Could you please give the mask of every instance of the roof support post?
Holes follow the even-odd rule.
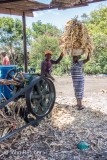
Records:
[[[24,69],[26,73],[28,70],[27,62],[28,64],[27,59],[27,49],[26,36],[26,23],[25,12],[23,12],[22,21],[23,19],[23,42],[24,56]]]

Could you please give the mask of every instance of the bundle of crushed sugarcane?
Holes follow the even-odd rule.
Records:
[[[1,79],[0,80],[0,84],[5,85],[12,85],[10,84],[15,85],[19,85],[19,82],[13,80]]]
[[[93,48],[92,41],[89,34],[87,29],[85,25],[81,22],[76,19],[72,20],[71,20],[67,22],[65,28],[65,33],[64,31],[62,38],[61,36],[60,45],[60,49],[62,49],[64,53],[70,53],[72,55],[78,55],[91,53],[90,54],[93,52]]]
[[[0,111],[0,138],[11,132],[25,124],[25,123],[21,116],[20,116],[22,109],[25,109],[26,105],[26,100],[23,98],[22,98],[18,99],[18,100],[14,102],[15,101],[12,101],[6,106],[2,109]],[[16,135],[16,139],[18,136],[19,135]],[[14,137],[13,140],[15,140]],[[5,109],[6,107],[6,111]],[[7,143],[6,145],[8,145]],[[0,146],[1,148],[1,144]]]

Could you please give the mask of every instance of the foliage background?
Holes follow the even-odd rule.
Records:
[[[104,7],[92,12],[89,16],[87,14],[83,14],[81,17],[81,21],[86,25],[93,40],[94,46],[94,51],[90,61],[86,64],[84,68],[84,72],[87,74],[107,74],[107,7]],[[36,70],[36,72],[40,72],[41,61],[44,59],[44,52],[47,50],[52,50],[53,54],[53,59],[57,59],[59,56],[61,52],[59,48],[59,40],[63,32],[63,31],[52,25],[48,23],[44,24],[40,21],[39,21],[35,23],[32,23],[32,28],[27,28],[27,43],[28,57],[28,61],[29,67],[34,67]],[[4,18],[0,18],[0,49],[6,51],[9,56],[11,60],[11,64],[18,64],[18,66],[23,66],[24,59],[23,50],[23,36],[22,23],[20,20],[16,19],[3,17]],[[70,74],[70,68],[72,60],[73,59],[69,55],[65,55],[60,64],[56,65],[53,66],[53,74],[60,75],[66,74]]]

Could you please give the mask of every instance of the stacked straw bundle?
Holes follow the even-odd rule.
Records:
[[[60,45],[60,49],[64,51],[63,52],[68,54],[68,53],[72,55],[72,56],[75,55],[87,54],[86,55],[89,53],[91,54],[93,50],[93,47],[90,36],[89,35],[88,31],[84,24],[78,21],[76,20],[78,19],[73,19],[75,20],[71,20],[67,22],[65,28],[65,33],[64,31],[62,38],[61,36]]]

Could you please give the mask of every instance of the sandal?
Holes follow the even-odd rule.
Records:
[[[82,106],[77,108],[79,109],[77,110],[82,110],[86,107]]]

